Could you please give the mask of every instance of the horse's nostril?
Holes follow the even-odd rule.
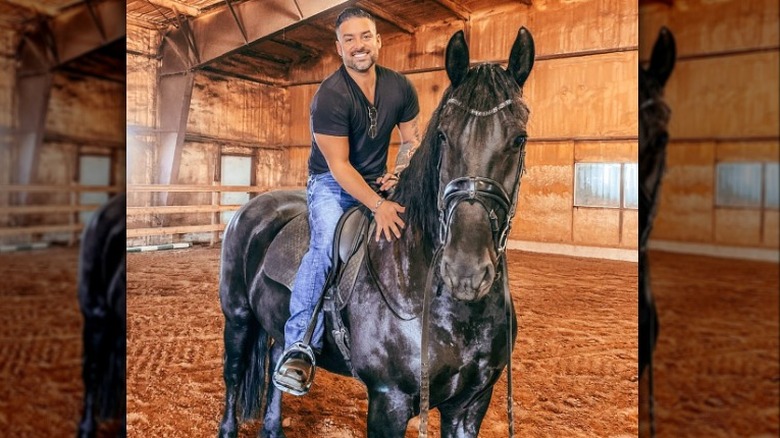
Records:
[[[491,275],[490,268],[487,264],[484,269],[481,277],[479,277],[479,273],[475,274],[472,278],[479,281],[478,283],[473,285],[475,290],[482,290],[488,286],[491,279],[490,280]]]

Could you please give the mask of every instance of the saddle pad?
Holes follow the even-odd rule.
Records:
[[[272,280],[292,290],[297,272],[303,257],[308,248],[310,236],[310,230],[306,214],[301,214],[287,224],[269,246],[264,263],[263,272]],[[339,279],[334,295],[335,307],[339,309],[343,308],[352,292],[359,272],[362,265],[364,252],[361,245],[356,254],[349,259]]]
[[[263,265],[264,273],[272,280],[283,285],[292,290],[294,280],[303,257],[308,249],[310,237],[310,230],[306,213],[294,217],[282,230],[272,242],[268,249]]]

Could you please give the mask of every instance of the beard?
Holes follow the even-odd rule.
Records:
[[[356,59],[354,54],[344,57],[344,62],[347,67],[359,72],[365,72],[369,70],[373,65],[375,65],[378,59],[378,53],[375,51],[369,51],[368,56],[358,59]]]

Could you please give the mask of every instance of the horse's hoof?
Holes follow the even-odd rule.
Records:
[[[77,437],[80,438],[94,438],[96,434],[95,431],[95,427],[86,427],[82,425],[83,426],[80,426],[77,433]]]
[[[237,430],[235,427],[231,428],[224,425],[222,425],[219,431],[218,438],[237,438]]]
[[[277,430],[268,430],[264,428],[264,429],[261,430],[260,434],[260,438],[286,438],[284,431],[280,428]]]

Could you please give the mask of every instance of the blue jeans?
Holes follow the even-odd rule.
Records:
[[[285,326],[285,349],[303,338],[317,302],[322,294],[325,281],[332,264],[331,260],[335,229],[343,213],[348,209],[358,204],[356,200],[341,188],[330,172],[310,176],[307,182],[307,194],[310,231],[310,243],[308,251],[304,256],[294,281],[290,304],[290,316]],[[311,343],[312,348],[321,350],[323,341],[324,319],[321,313],[316,322]]]

